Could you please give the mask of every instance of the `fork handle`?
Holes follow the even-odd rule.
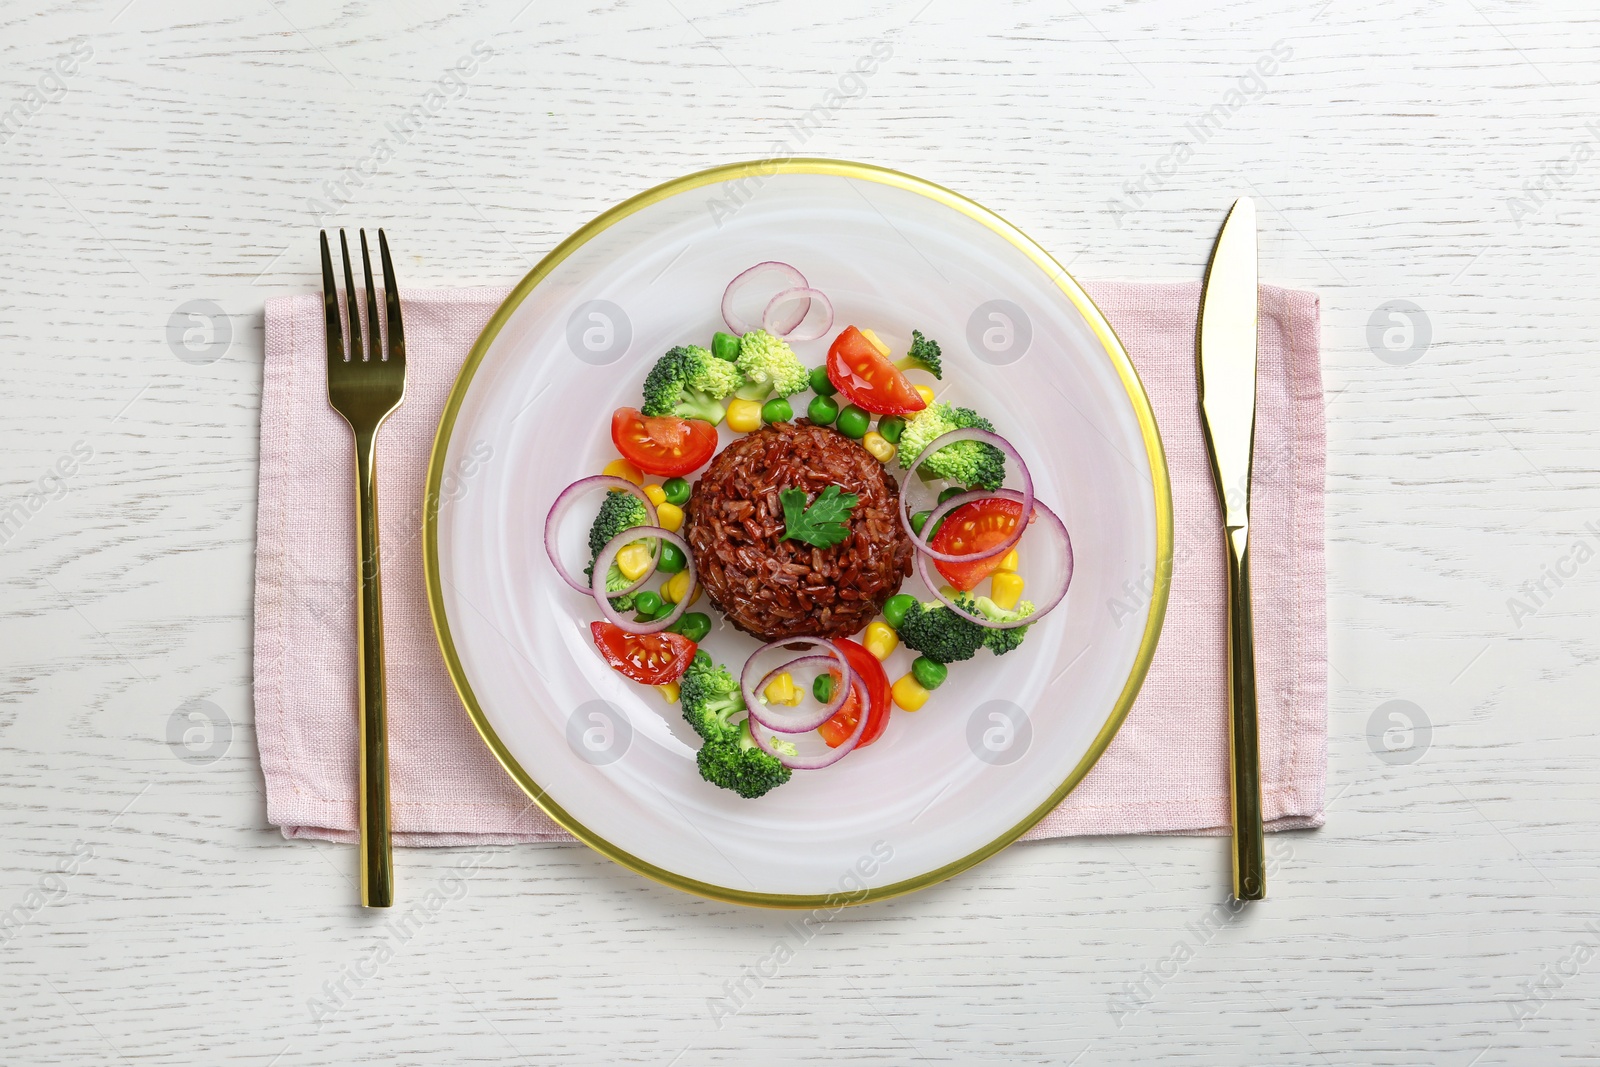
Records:
[[[1231,813],[1233,829],[1233,896],[1240,901],[1265,898],[1264,829],[1262,811],[1257,701],[1249,569],[1248,525],[1227,528],[1228,552],[1228,613]]]
[[[355,432],[359,587],[357,605],[359,751],[359,814],[361,869],[361,902],[364,907],[387,908],[393,904],[393,869],[391,845],[388,753],[375,454],[376,427],[368,432]]]

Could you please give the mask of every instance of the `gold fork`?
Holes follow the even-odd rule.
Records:
[[[358,572],[357,625],[357,682],[359,723],[361,902],[366,907],[390,907],[393,902],[393,874],[390,827],[388,763],[375,452],[377,432],[390,413],[402,402],[405,385],[405,350],[398,289],[384,230],[377,231],[384,285],[384,344],[380,347],[377,300],[365,231],[360,231],[369,342],[364,347],[348,244],[342,228],[340,234],[349,329],[349,359],[345,353],[337,288],[326,231],[320,233],[326,334],[328,399],[331,406],[344,417],[353,432],[356,459]]]

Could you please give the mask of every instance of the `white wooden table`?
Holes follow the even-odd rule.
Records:
[[[117,0],[69,5],[13,2],[1,9],[0,349],[5,437],[0,541],[0,919],[0,1060],[7,1064],[696,1063],[1473,1064],[1592,1062],[1600,1039],[1600,664],[1597,326],[1600,20],[1579,0],[1373,3],[878,0],[749,5],[701,0],[348,5]],[[1198,277],[1221,214],[1236,191],[1259,199],[1264,279],[1321,291],[1329,404],[1330,810],[1324,831],[1273,838],[1272,900],[1225,918],[1222,839],[1082,839],[1021,846],[931,891],[844,913],[771,978],[749,980],[790,916],[707,904],[653,885],[579,846],[402,852],[403,885],[447,897],[428,922],[398,933],[353,905],[353,849],[284,840],[267,824],[251,725],[251,614],[262,303],[314,285],[318,219],[403,233],[408,284],[509,284],[566,233],[609,204],[669,177],[778,146],[901,167],[963,191],[1019,223],[1085,277]],[[232,730],[225,747],[168,735],[174,711],[209,700]],[[846,97],[827,96],[877,40],[893,55]],[[821,105],[825,118],[800,146],[787,123]],[[711,1005],[743,981],[738,1013],[714,1020]]]

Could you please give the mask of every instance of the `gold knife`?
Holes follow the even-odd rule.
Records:
[[[1241,901],[1265,898],[1264,832],[1261,802],[1259,742],[1249,570],[1249,503],[1256,401],[1258,264],[1255,208],[1249,197],[1236,200],[1219,234],[1205,276],[1197,333],[1197,382],[1202,421],[1225,532],[1228,563],[1230,766],[1233,837],[1233,896]]]

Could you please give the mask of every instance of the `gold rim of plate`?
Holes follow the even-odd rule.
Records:
[[[439,645],[456,690],[477,731],[508,773],[547,815],[589,847],[644,876],[668,886],[714,900],[774,908],[834,908],[886,899],[925,888],[973,867],[1014,842],[1060,803],[1082,780],[1111,743],[1137,696],[1156,648],[1168,602],[1173,536],[1171,493],[1163,447],[1153,413],[1138,375],[1114,330],[1084,290],[1046,250],[1001,217],[951,190],[903,173],[863,163],[820,158],[735,162],[682,176],[641,193],[605,211],[563,241],[528,272],[493,314],[474,344],[450,392],[433,445],[424,499],[435,499],[440,490],[450,439],[464,398],[485,355],[512,313],[561,262],[599,233],[632,214],[671,197],[704,186],[746,178],[787,174],[835,176],[880,184],[916,193],[960,212],[998,234],[1033,260],[1083,315],[1115,369],[1135,410],[1150,466],[1156,518],[1155,589],[1138,653],[1126,682],[1091,747],[1064,782],[1036,809],[983,847],[936,869],[862,893],[784,894],[741,891],[679,875],[634,856],[588,829],[560,806],[520,765],[491,727],[471,687],[453,641],[445,611],[439,568],[437,514],[424,508],[424,568],[430,612]]]

